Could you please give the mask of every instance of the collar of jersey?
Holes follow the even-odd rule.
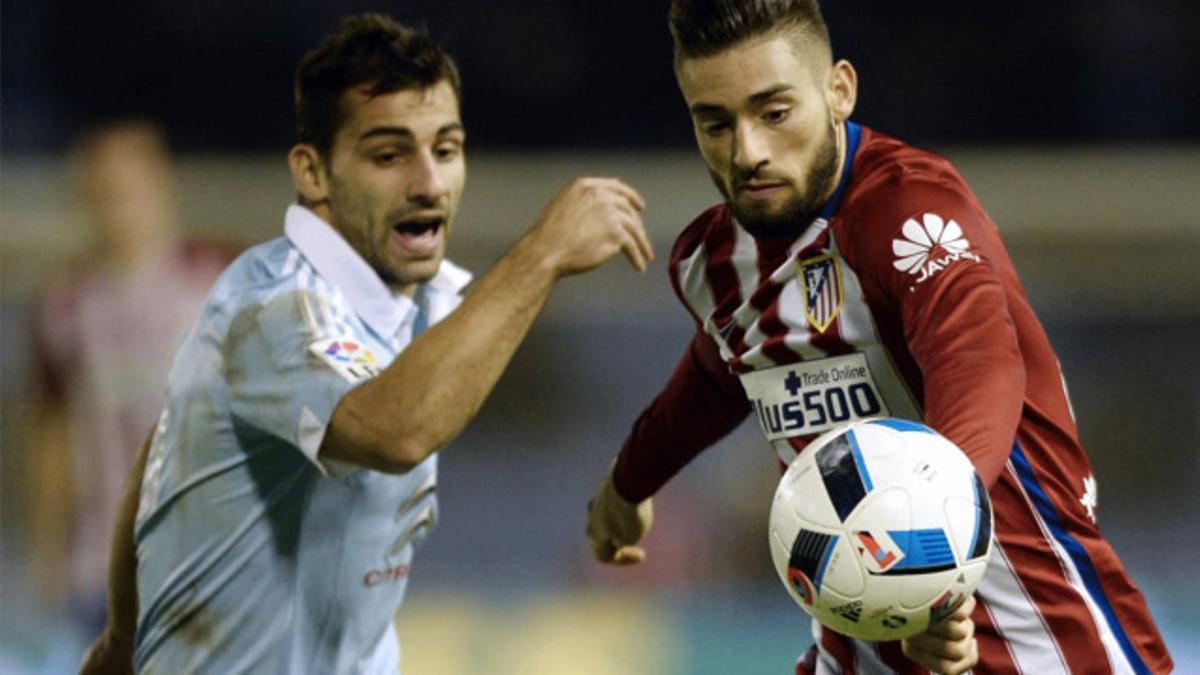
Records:
[[[859,145],[861,137],[861,127],[856,123],[846,120],[846,127],[847,147],[845,159],[837,187],[831,197],[827,200],[820,213],[820,217],[828,221],[832,219],[837,212],[849,182],[853,160]]]
[[[414,317],[416,306],[411,298],[388,288],[366,261],[327,223],[312,211],[300,205],[290,205],[285,215],[285,233],[288,239],[313,266],[319,274],[339,289],[358,316],[380,335],[389,338],[394,335],[407,318]],[[471,279],[471,273],[443,258],[436,276],[424,285],[424,293],[458,295]]]

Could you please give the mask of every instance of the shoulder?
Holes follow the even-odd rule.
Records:
[[[841,209],[832,225],[838,246],[846,260],[859,274],[896,293],[912,286],[912,275],[927,274],[927,263],[935,263],[938,269],[959,261],[964,265],[982,260],[982,243],[992,240],[994,227],[978,204],[962,176],[946,159],[881,134],[872,133],[866,137],[852,169],[852,183]]]
[[[972,200],[969,188],[961,175],[949,161],[935,153],[920,149],[879,132],[864,130],[863,145],[855,158],[851,186],[844,204],[844,213],[848,216],[868,216],[869,220],[876,221],[882,216],[908,216],[925,209],[948,205],[957,206]]]
[[[290,287],[305,284],[306,271],[311,271],[311,267],[296,248],[284,236],[250,247],[234,258],[224,269],[217,281],[215,294],[229,301],[247,300],[269,296],[274,293],[284,292]]]
[[[852,169],[852,181],[844,202],[832,225],[839,246],[850,259],[877,258],[881,262],[888,262],[892,253],[892,240],[913,227],[912,222],[938,222],[955,222],[970,230],[984,225],[987,220],[962,176],[949,161],[942,157],[877,132],[864,131],[864,140]],[[941,232],[929,232],[935,242]]]
[[[942,212],[950,218],[966,209],[977,209],[977,204],[966,181],[950,161],[935,153],[918,148],[879,132],[866,131],[863,146],[855,160],[850,191],[846,198],[844,214],[849,219],[854,219],[856,227],[875,226],[893,229],[909,218],[927,212]]]
[[[281,237],[247,249],[227,267],[217,280],[209,301],[209,308],[218,322],[227,324],[230,339],[249,333],[256,333],[265,338],[287,334],[310,334],[314,337],[333,331],[337,323],[336,316],[342,303],[341,294],[318,274],[309,262],[286,238]]]

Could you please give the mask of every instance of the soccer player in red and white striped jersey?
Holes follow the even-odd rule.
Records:
[[[590,509],[588,533],[597,557],[606,562],[636,562],[646,554],[637,544],[650,524],[650,497],[694,456],[753,414],[782,462],[789,463],[819,433],[849,420],[882,415],[924,420],[967,452],[988,487],[995,513],[994,552],[971,614],[975,636],[925,636],[901,644],[861,642],[813,624],[814,650],[797,665],[797,673],[960,673],[974,666],[975,673],[1164,673],[1173,665],[1141,594],[1096,526],[1094,476],[1080,443],[1057,359],[1031,308],[994,225],[948,161],[850,121],[856,97],[856,74],[849,62],[833,60],[827,31],[814,0],[674,0],[671,11],[676,74],[693,119],[698,145],[725,202],[704,212],[678,236],[669,265],[673,289],[695,320],[696,333],[665,389],[639,419]]]

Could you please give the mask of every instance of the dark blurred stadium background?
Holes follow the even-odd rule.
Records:
[[[666,286],[664,260],[674,233],[717,197],[691,144],[690,128],[672,78],[664,2],[551,0],[284,3],[280,2],[7,0],[2,11],[0,214],[2,228],[0,420],[1,671],[33,672],[63,645],[45,643],[50,617],[21,586],[28,504],[24,482],[29,307],[50,273],[81,246],[82,229],[63,155],[80,131],[102,119],[134,114],[161,120],[179,154],[183,219],[189,235],[244,245],[276,236],[291,190],[283,156],[292,139],[291,76],[296,61],[344,14],[371,8],[426,25],[456,56],[463,72],[471,174],[449,255],[481,273],[571,174],[612,173],[631,181],[648,198],[647,222],[660,258],[644,278],[618,266],[564,283],[480,417],[441,458],[442,523],[419,557],[400,623],[410,673],[781,673],[808,643],[806,621],[778,586],[765,546],[765,517],[776,472],[772,457],[753,429],[744,428],[689,469],[661,495],[648,565],[636,570],[602,570],[590,562],[582,537],[584,505],[633,419],[671,370],[691,328]],[[1195,672],[1200,630],[1191,538],[1200,520],[1193,489],[1200,479],[1200,275],[1200,83],[1200,5],[1179,0],[1066,0],[1049,4],[847,1],[823,3],[838,55],[853,60],[861,77],[857,120],[940,152],[956,163],[1000,227],[1066,371],[1084,441],[1096,465],[1102,526],[1144,590],[1183,672]]]

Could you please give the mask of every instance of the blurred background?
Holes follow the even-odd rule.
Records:
[[[617,264],[562,285],[476,422],[441,456],[441,523],[418,557],[400,621],[407,673],[623,673],[652,675],[786,672],[809,643],[806,620],[775,578],[766,545],[766,515],[778,469],[756,429],[744,427],[700,458],[660,494],[647,564],[635,569],[601,569],[590,561],[582,534],[585,505],[636,415],[664,383],[691,332],[689,320],[669,291],[664,263],[675,233],[718,198],[692,145],[690,125],[671,75],[665,1],[533,0],[285,3],[281,2],[7,0],[0,9],[0,348],[0,674],[73,672],[98,606],[85,587],[103,571],[109,527],[93,506],[112,499],[126,473],[122,430],[161,393],[170,353],[216,269],[244,246],[276,236],[293,193],[283,157],[292,140],[291,77],[296,62],[346,13],[375,9],[426,26],[457,57],[463,75],[470,176],[449,256],[479,273],[485,270],[573,174],[602,173],[626,178],[647,197],[646,223],[660,257],[644,276]],[[1199,5],[1178,0],[1103,0],[980,4],[846,0],[823,3],[837,55],[854,61],[861,79],[857,121],[941,153],[957,165],[1001,229],[1033,303],[1058,351],[1098,481],[1101,526],[1146,595],[1181,672],[1200,672],[1200,599],[1190,547],[1180,544],[1200,523],[1192,489],[1200,480],[1200,274],[1200,86]]]

